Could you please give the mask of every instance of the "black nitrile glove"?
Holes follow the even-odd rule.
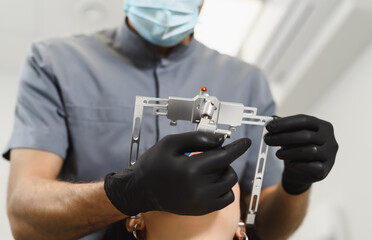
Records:
[[[277,118],[270,122],[266,127],[269,132],[265,137],[265,142],[271,146],[280,146],[281,148],[276,154],[278,158],[284,160],[285,166],[282,179],[282,186],[287,193],[294,195],[300,194],[309,189],[312,183],[323,180],[331,170],[334,164],[336,155],[338,149],[338,145],[335,139],[333,127],[331,123],[321,120],[311,116],[303,115],[290,116],[292,117]]]
[[[224,141],[224,136],[197,132],[190,132],[165,137],[142,155],[137,161],[135,165],[128,168],[119,173],[112,173],[105,176],[104,186],[107,196],[116,208],[128,216],[138,215],[138,213],[156,210],[169,212],[184,215],[203,215],[223,208],[234,201],[234,195],[231,189],[237,181],[236,173],[229,165],[247,150],[252,142],[248,139],[240,139],[224,147],[220,147]],[[204,152],[189,158],[184,154],[190,152]]]

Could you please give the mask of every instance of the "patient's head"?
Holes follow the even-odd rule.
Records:
[[[235,201],[223,209],[201,216],[186,216],[178,215],[166,212],[154,211],[141,214],[139,219],[131,219],[127,223],[127,230],[131,233],[134,229],[135,224],[136,226],[136,232],[139,236],[138,239],[155,240],[180,239],[189,239],[196,240],[201,239],[232,240],[237,230],[240,219],[240,206],[239,202],[240,196],[240,192],[239,185],[237,184],[232,188],[235,196]]]

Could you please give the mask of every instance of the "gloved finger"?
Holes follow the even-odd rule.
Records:
[[[307,163],[301,162],[291,162],[290,164],[289,162],[292,171],[295,170],[300,174],[305,175],[310,179],[313,181],[319,181],[323,179],[328,175],[329,171],[328,172],[323,162],[311,162]]]
[[[303,162],[320,161],[324,161],[326,160],[323,152],[322,152],[320,147],[315,145],[305,145],[307,146],[291,147],[282,148],[276,152],[276,156],[280,159],[285,160]]]
[[[247,138],[241,138],[221,148],[205,151],[198,155],[190,157],[190,159],[193,163],[195,167],[196,167],[202,171],[207,172],[214,172],[218,171],[227,167],[235,160],[248,150],[251,144],[251,140]]]
[[[212,212],[220,210],[224,208],[233,202],[234,202],[235,198],[234,194],[232,190],[230,190],[218,197],[207,196],[209,197],[205,198],[204,198],[198,202],[197,206],[198,210],[192,209],[190,209],[186,212],[182,213],[182,215],[199,216],[200,216],[211,213]]]
[[[238,179],[237,175],[233,168],[231,166],[227,168],[227,169],[222,176],[219,177],[213,184],[209,184],[205,189],[205,192],[209,195],[213,196],[218,197],[222,195],[228,191],[232,189],[233,186],[237,183]]]
[[[324,139],[321,139],[317,138],[317,132],[316,132],[309,130],[302,130],[298,131],[291,132],[275,133],[269,133],[265,135],[264,139],[266,144],[270,146],[285,146],[302,145],[313,144],[317,145],[321,145],[324,143]]]
[[[176,153],[183,154],[189,152],[198,152],[216,148],[220,147],[224,141],[224,136],[220,134],[205,133],[194,131],[195,132],[190,132],[179,134],[165,136],[162,140],[162,144],[165,144],[169,151]]]
[[[220,196],[216,202],[216,205],[221,205],[221,209],[229,205],[234,202],[235,198],[235,197],[234,193],[232,189],[229,190],[229,191],[224,194]]]
[[[211,212],[220,210],[224,208],[234,202],[235,198],[235,196],[232,190],[230,188],[230,190],[226,192],[220,196],[209,203],[207,207],[206,205],[206,213],[210,213]]]
[[[289,116],[291,117],[278,118],[271,121],[266,125],[266,129],[271,133],[275,133],[286,132],[296,131],[304,129],[316,131],[319,129],[319,123],[321,120],[311,116],[300,114],[302,115]]]

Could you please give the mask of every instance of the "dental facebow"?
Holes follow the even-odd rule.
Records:
[[[232,132],[236,131],[237,127],[243,124],[261,126],[263,127],[259,152],[252,187],[251,196],[246,224],[253,225],[254,223],[261,191],[268,150],[268,146],[264,142],[263,138],[267,131],[265,125],[273,119],[273,117],[261,116],[257,116],[257,108],[251,107],[245,107],[244,104],[218,101],[217,97],[208,95],[206,87],[202,87],[199,95],[192,98],[188,98],[170,97],[167,99],[148,97],[137,96],[135,104],[130,152],[130,157],[129,166],[134,165],[139,155],[139,148],[141,133],[142,120],[144,107],[148,107],[153,109],[153,114],[157,116],[166,116],[170,121],[170,126],[176,126],[178,121],[190,121],[196,124],[196,131],[218,134],[222,134],[227,138],[231,137]],[[228,129],[219,128],[220,125],[228,126]]]

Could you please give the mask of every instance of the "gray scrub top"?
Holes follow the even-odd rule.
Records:
[[[30,148],[43,150],[57,154],[65,160],[58,179],[75,182],[88,182],[102,179],[107,173],[120,171],[128,166],[130,142],[135,98],[138,95],[143,96],[167,98],[171,96],[192,98],[198,94],[201,86],[206,86],[210,95],[218,97],[220,101],[236,102],[258,108],[258,114],[269,116],[275,114],[275,105],[265,78],[259,69],[240,60],[221,54],[214,50],[208,48],[193,38],[189,44],[176,46],[166,58],[162,58],[157,55],[155,46],[147,42],[123,24],[119,29],[106,30],[90,35],[80,35],[67,38],[52,39],[34,43],[31,52],[22,70],[13,131],[9,144],[3,156],[8,160],[10,148]],[[252,145],[246,153],[232,164],[239,177],[241,188],[248,191],[251,187],[258,152],[262,127],[252,126],[240,126],[227,143],[242,136],[252,138]],[[179,122],[177,127],[171,127],[166,117],[154,117],[150,109],[144,112],[140,150],[142,153],[166,135],[194,130],[195,126],[188,122]],[[272,149],[269,153],[264,180],[264,187],[279,183],[282,171],[282,162],[277,160]],[[99,231],[83,239],[99,239],[103,231]]]

